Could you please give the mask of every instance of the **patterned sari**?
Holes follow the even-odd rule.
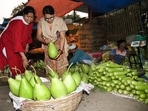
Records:
[[[47,22],[42,18],[41,19],[39,22],[40,25],[42,30],[43,38],[50,38],[52,42],[54,42],[58,49],[60,49],[61,38],[60,35],[57,34],[57,32],[65,31],[66,32],[68,30],[66,25],[64,21],[62,21],[64,20],[58,17],[55,17],[53,22],[52,29],[51,31],[49,28],[49,26]],[[49,58],[47,48],[48,50],[48,46],[47,45],[43,45],[44,52],[45,58],[44,60],[46,65],[48,65],[55,71],[59,73],[60,76],[67,68],[68,64],[68,58],[67,60],[68,52],[68,46],[66,38],[64,38],[64,45],[63,52],[57,59],[53,59]],[[46,69],[46,70],[47,75],[49,70],[47,69]]]

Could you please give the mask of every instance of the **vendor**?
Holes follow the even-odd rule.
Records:
[[[127,51],[126,46],[127,44],[125,40],[121,40],[117,41],[117,48],[113,49],[110,54],[110,60],[114,62],[115,63],[119,64],[123,64],[123,63],[125,59],[126,54],[127,56]]]
[[[91,64],[92,60],[92,58],[85,52],[77,48],[76,44],[75,43],[71,43],[69,47],[69,64],[72,64],[73,62],[73,65],[77,63],[82,63]]]

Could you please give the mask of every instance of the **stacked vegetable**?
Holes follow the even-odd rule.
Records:
[[[46,67],[49,69],[49,73],[48,78],[49,76],[50,84],[48,84],[48,86],[44,85],[40,79],[36,74],[34,70],[34,73],[27,70],[25,72],[23,75],[17,75],[15,79],[11,78],[8,79],[9,86],[10,90],[15,96],[27,98],[35,100],[50,100],[51,97],[56,98],[62,97],[75,91],[82,81],[86,83],[90,82],[90,83],[96,87],[100,87],[110,92],[114,92],[119,94],[123,94],[136,99],[137,100],[145,103],[148,104],[148,82],[143,79],[138,77],[138,73],[137,70],[133,69],[129,69],[122,65],[118,65],[110,61],[98,64],[92,63],[90,66],[86,64],[77,64],[72,66],[70,65],[68,69],[63,73],[62,77],[59,77],[58,73],[54,71],[48,66]]]
[[[89,73],[89,82],[93,84],[96,87],[101,87],[105,89],[110,92],[115,92],[121,94],[127,95],[132,97],[138,100],[147,104],[148,104],[148,82],[143,79],[138,77],[138,73],[137,70],[133,69],[129,69],[124,66],[116,64],[110,61],[109,62],[105,62],[97,65],[93,63],[91,65],[91,69]]]
[[[75,91],[82,81],[84,80],[85,84],[88,80],[88,78],[83,77],[83,74],[81,74],[77,71],[74,72],[70,71],[71,64],[68,69],[63,73],[62,77],[59,77],[58,73],[55,71],[53,71],[48,65],[47,67],[49,70],[49,75],[48,75],[50,82],[48,82],[48,85],[43,83],[41,79],[36,73],[36,71],[34,67],[32,65],[32,67],[34,70],[34,72],[29,70],[25,70],[24,74],[20,75],[16,75],[16,78],[8,78],[9,87],[12,94],[18,97],[22,97],[27,99],[36,100],[50,100],[51,98],[51,97],[55,99],[58,98],[63,97]]]
[[[25,99],[40,100],[49,100],[51,98],[51,94],[49,88],[44,84],[43,83],[40,77],[35,74],[37,73],[34,73],[29,70],[25,70],[24,74],[20,75],[16,75],[16,77],[14,78],[10,78],[12,77],[8,78],[8,80],[9,88],[12,94],[18,97],[27,98]]]

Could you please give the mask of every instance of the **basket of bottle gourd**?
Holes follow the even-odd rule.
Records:
[[[48,78],[43,78],[39,77],[36,73],[35,69],[34,67],[34,71],[31,71],[26,69],[24,73],[21,75],[16,75],[16,77],[14,78],[8,78],[9,88],[11,93],[15,96],[21,98],[25,98],[25,101],[24,99],[20,108],[21,111],[75,111],[76,109],[79,105],[81,101],[82,97],[82,90],[77,90],[80,88],[78,88],[81,82],[81,79],[79,78],[80,74],[77,73],[73,74],[69,71],[69,68],[65,71],[61,77],[60,78],[57,72],[52,70],[49,66],[45,66],[49,69],[49,73]],[[43,81],[43,79],[46,79],[46,81]]]

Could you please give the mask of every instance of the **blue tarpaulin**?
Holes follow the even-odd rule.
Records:
[[[86,4],[92,11],[100,13],[106,13],[112,11],[116,9],[120,9],[128,6],[137,2],[143,1],[141,0],[76,0],[79,1],[84,2],[84,4]]]

